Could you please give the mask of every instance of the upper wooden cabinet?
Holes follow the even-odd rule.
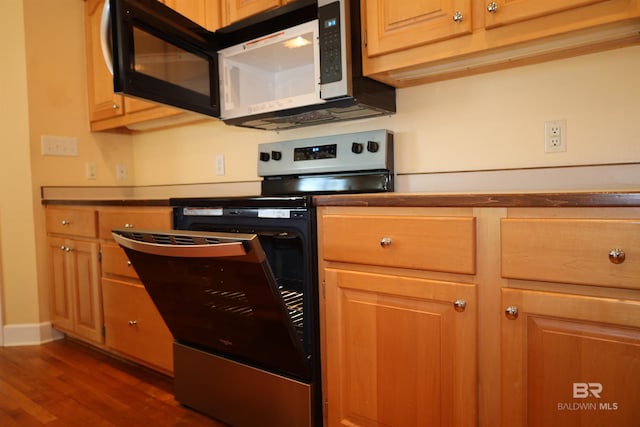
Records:
[[[368,56],[374,56],[412,47],[469,33],[471,32],[471,0],[447,0],[424,2],[402,2],[390,0],[365,0],[366,5],[367,45]]]
[[[226,0],[221,2],[222,6],[223,25],[227,25],[245,18],[280,6],[288,2],[285,0]]]
[[[640,42],[640,3],[626,0],[566,0],[562,1],[504,0],[495,1],[481,0],[445,0],[425,2],[395,2],[388,0],[364,0],[362,4],[363,68],[365,75],[398,87],[403,87],[524,64],[627,45]]]
[[[210,0],[160,0],[166,5],[171,8],[210,31],[214,31],[221,26],[220,16],[221,10],[221,3],[225,2]]]
[[[113,88],[113,78],[104,60],[101,45],[100,34],[102,10],[103,10],[104,0],[88,0],[85,4],[85,25],[86,39],[89,109],[89,114],[91,123],[106,119],[122,116],[124,114],[123,103],[124,105],[123,97],[114,93]]]
[[[171,125],[203,119],[200,116],[150,102],[115,94],[113,90],[113,77],[106,64],[101,45],[101,18],[105,0],[86,0],[85,5],[85,26],[87,65],[88,98],[90,123],[92,131],[101,131],[119,129],[144,129]],[[196,22],[210,29],[216,29],[220,23],[219,2],[203,0],[165,0],[164,3]]]
[[[555,0],[502,0],[498,1],[486,1],[487,9],[485,28],[491,28],[501,25],[532,19],[586,6],[596,3],[604,2],[607,0],[565,0],[561,1]]]

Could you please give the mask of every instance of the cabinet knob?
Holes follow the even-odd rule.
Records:
[[[64,220],[61,221],[61,225],[66,226],[71,225],[71,221],[67,220],[62,219]]]
[[[132,265],[131,261],[127,261],[127,267],[131,267]]]
[[[616,248],[614,248],[608,254],[610,262],[614,264],[621,264],[625,261],[626,257],[626,255],[624,251],[620,249]]]
[[[120,108],[120,106],[119,105],[114,103],[113,105],[112,103],[112,109],[116,110]]]
[[[462,22],[464,18],[462,12],[458,11],[456,11],[453,16],[453,21],[457,23],[458,23]]]
[[[137,325],[137,321],[135,320],[129,320],[128,323],[129,326],[132,327]]]
[[[134,228],[134,225],[132,224],[126,223],[125,225],[124,223],[124,228]]]
[[[390,247],[392,243],[392,239],[388,237],[383,237],[380,241],[380,245],[382,248],[386,248]]]
[[[514,320],[518,318],[518,308],[515,306],[508,306],[505,310],[505,314],[508,320]]]
[[[453,303],[455,311],[460,312],[461,312],[465,311],[467,303],[466,300],[462,299],[458,299]]]
[[[493,14],[497,12],[498,10],[498,6],[497,2],[493,1],[487,4],[487,10],[488,12]]]

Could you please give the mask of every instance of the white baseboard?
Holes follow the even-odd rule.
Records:
[[[38,345],[63,338],[64,334],[53,328],[50,322],[44,322],[37,324],[29,324],[7,325],[3,326],[3,346],[7,347],[14,346],[19,346]]]

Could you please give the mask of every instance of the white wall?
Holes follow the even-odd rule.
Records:
[[[203,124],[134,136],[134,181],[138,185],[256,180],[256,144],[272,140],[289,139],[386,127],[396,133],[396,167],[399,174],[414,174],[448,171],[464,171],[640,162],[640,46],[611,51],[397,90],[398,113],[390,117],[311,127],[277,133],[231,128],[213,120]],[[567,119],[568,149],[566,153],[544,153],[544,120]],[[215,176],[215,156],[221,153],[226,156],[228,174],[222,177]]]
[[[3,64],[0,69],[0,157],[2,164],[0,171],[0,287],[2,292],[0,296],[0,315],[0,326],[10,323],[31,324],[40,322],[40,309],[37,279],[33,200],[30,155],[24,24],[22,1],[14,0],[0,1],[0,51],[3,57]],[[3,341],[4,330],[0,334],[0,345]]]

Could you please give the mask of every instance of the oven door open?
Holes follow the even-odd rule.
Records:
[[[303,346],[256,234],[249,234],[188,231],[157,231],[122,229],[113,229],[114,239],[123,247],[142,282],[177,342],[183,343],[270,371],[301,379],[309,379],[310,367],[304,355]]]

